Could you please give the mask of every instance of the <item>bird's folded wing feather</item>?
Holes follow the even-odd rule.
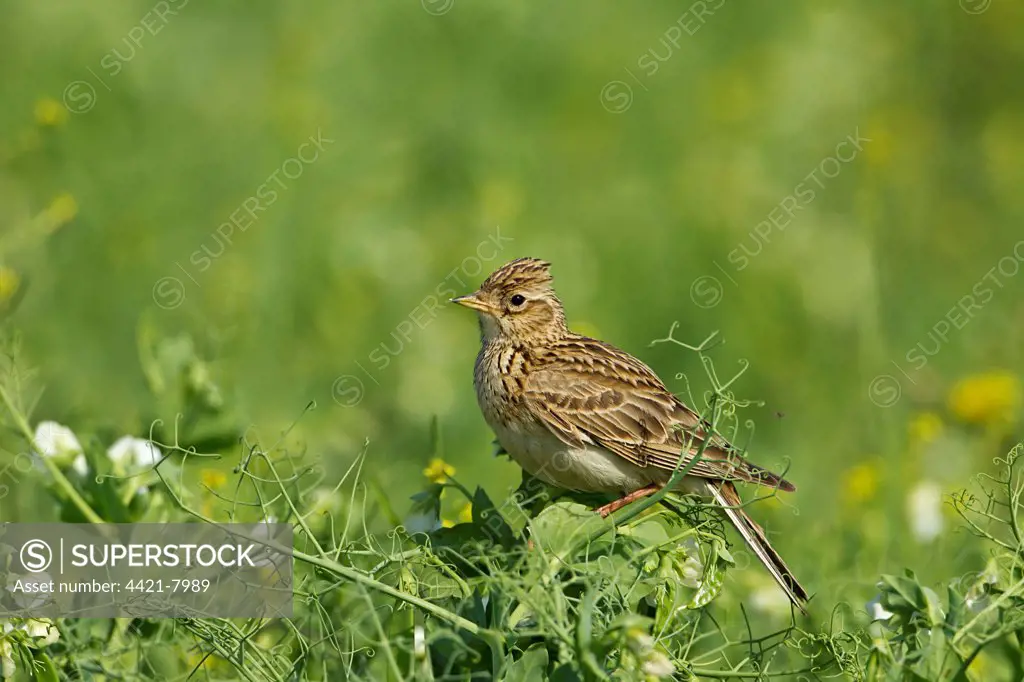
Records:
[[[641,466],[653,466],[670,471],[688,466],[711,427],[672,395],[652,370],[635,358],[596,340],[581,338],[570,342],[576,348],[555,349],[535,357],[524,383],[524,397],[527,408],[560,439],[568,445],[596,444]],[[725,439],[716,434],[688,474],[709,479],[742,480],[790,490],[793,486],[775,475],[743,459]],[[685,443],[690,445],[680,465],[679,459]]]

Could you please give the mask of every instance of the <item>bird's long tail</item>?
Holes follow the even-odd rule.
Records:
[[[767,569],[778,584],[797,608],[806,615],[804,605],[809,598],[807,593],[797,581],[780,555],[770,544],[762,528],[750,518],[740,506],[742,503],[734,485],[730,482],[706,481],[707,489],[721,507],[728,518],[743,538],[745,542]]]

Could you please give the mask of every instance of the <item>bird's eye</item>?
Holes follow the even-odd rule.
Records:
[[[510,302],[513,306],[519,306],[523,304],[526,300],[524,296],[520,294],[516,294],[511,297]]]

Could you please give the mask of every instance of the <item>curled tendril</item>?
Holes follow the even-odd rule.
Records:
[[[404,539],[407,535],[405,527],[400,525],[386,531],[385,536],[390,540],[400,539]]]

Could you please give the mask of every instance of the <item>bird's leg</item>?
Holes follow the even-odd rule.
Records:
[[[661,486],[657,485],[651,485],[632,492],[617,500],[603,506],[594,511],[601,514],[602,518],[605,518],[612,513],[636,500],[652,494],[660,490]]]

